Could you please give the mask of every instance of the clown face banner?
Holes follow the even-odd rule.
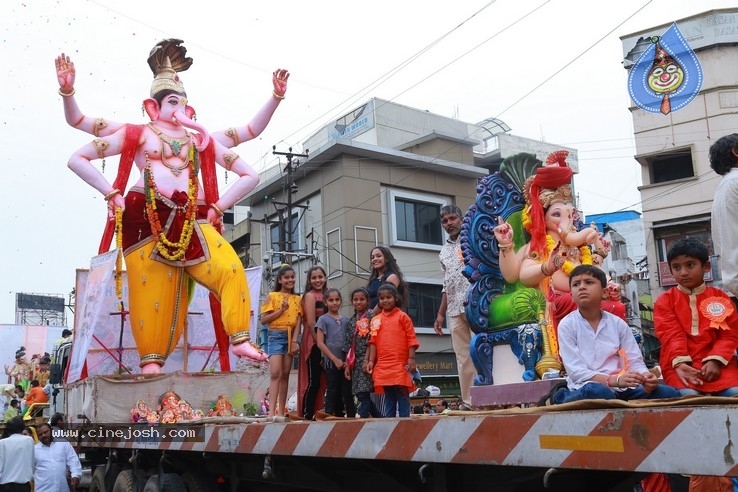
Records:
[[[650,37],[650,43],[631,69],[628,78],[628,88],[631,99],[640,108],[651,113],[661,113],[665,115],[683,108],[693,100],[700,91],[703,81],[703,72],[698,59],[675,23],[661,36]]]

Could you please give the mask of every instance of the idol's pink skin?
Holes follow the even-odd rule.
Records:
[[[60,91],[68,96],[61,98],[64,106],[65,118],[69,125],[90,134],[100,137],[105,137],[111,135],[125,125],[114,121],[87,116],[79,109],[75,96],[76,69],[74,63],[69,56],[63,53],[55,59],[55,64]],[[230,129],[216,131],[209,133],[211,137],[226,147],[231,148],[257,137],[263,132],[280,103],[285,97],[290,74],[288,70],[279,68],[272,73],[273,91],[266,102],[248,124]],[[194,112],[190,106],[186,114],[189,119],[193,118]],[[103,121],[103,128],[96,128],[97,121]]]
[[[144,374],[159,374],[163,371],[161,371],[161,367],[159,364],[155,363],[148,363],[141,367],[141,373]]]
[[[237,345],[232,346],[231,350],[234,355],[243,356],[247,357],[256,361],[262,361],[267,360],[268,356],[265,352],[251,344],[250,342],[244,342]]]
[[[594,243],[598,238],[599,234],[596,228],[592,227],[586,227],[581,230],[577,231],[573,225],[573,218],[575,210],[571,204],[566,204],[564,209],[567,213],[562,213],[559,219],[557,230],[564,244],[568,246],[580,247],[586,245]]]
[[[196,145],[197,150],[201,152],[206,148],[210,140],[210,135],[204,127],[191,119],[195,112],[193,108],[185,104],[180,104],[174,110],[167,108],[168,104],[164,104],[169,98],[169,95],[163,99],[161,110],[157,101],[151,98],[144,100],[143,105],[147,114],[152,122],[170,122],[176,125],[178,124],[184,127],[198,132],[200,136],[199,142]],[[176,96],[182,99],[184,96]]]

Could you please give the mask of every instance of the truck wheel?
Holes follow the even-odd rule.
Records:
[[[104,467],[100,466],[95,469],[95,471],[92,476],[91,482],[88,491],[91,492],[108,492],[105,484],[105,480]]]
[[[158,474],[150,476],[143,489],[143,492],[186,492],[186,489],[181,477],[174,473],[167,473],[163,475],[162,488],[160,491],[159,486],[159,478]]]
[[[116,463],[111,463],[108,468],[105,474],[105,488],[103,489],[105,492],[112,491],[115,482],[118,475],[120,471],[120,466]]]
[[[183,483],[187,492],[212,492],[216,489],[213,483],[209,483],[203,476],[192,472],[185,472],[181,477]]]
[[[134,492],[135,489],[134,484],[134,480],[133,471],[129,469],[130,470],[124,470],[120,472],[115,480],[112,492]]]

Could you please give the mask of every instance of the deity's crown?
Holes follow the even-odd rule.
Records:
[[[561,150],[551,153],[547,158],[545,166],[537,169],[535,175],[527,179],[524,185],[524,196],[528,206],[526,210],[528,214],[528,230],[531,236],[529,248],[530,252],[537,252],[542,254],[546,247],[545,210],[552,204],[558,202],[574,202],[571,187],[573,173],[565,161],[569,151]]]
[[[165,90],[171,90],[179,94],[185,94],[185,90],[182,82],[177,73],[171,67],[170,59],[167,56],[165,65],[161,70],[154,78],[151,85],[150,96],[153,97],[158,93]]]
[[[537,197],[537,205],[540,205],[545,211],[551,204],[559,202],[573,202],[573,195],[571,187],[571,182],[573,173],[566,163],[566,158],[569,152],[565,150],[560,150],[551,153],[547,158],[546,165],[538,169],[535,175],[528,178],[524,185],[524,198],[530,206],[533,197]]]
[[[541,189],[539,196],[539,200],[544,210],[554,203],[573,203],[574,199],[570,184],[566,184],[554,189],[547,188]]]
[[[154,75],[154,79],[151,86],[150,95],[152,98],[158,93],[165,90],[171,90],[180,94],[185,94],[185,90],[182,82],[177,73],[186,70],[192,65],[192,58],[186,57],[186,47],[179,45],[184,41],[177,39],[167,39],[159,42],[151,51],[148,58],[148,63]]]

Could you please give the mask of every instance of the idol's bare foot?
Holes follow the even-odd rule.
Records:
[[[141,373],[144,374],[159,374],[163,371],[161,371],[161,367],[159,364],[155,363],[148,363],[141,367]]]
[[[268,355],[263,351],[255,346],[251,343],[247,341],[236,345],[232,345],[231,350],[234,355],[240,356],[244,356],[257,361],[263,361],[267,359]]]

